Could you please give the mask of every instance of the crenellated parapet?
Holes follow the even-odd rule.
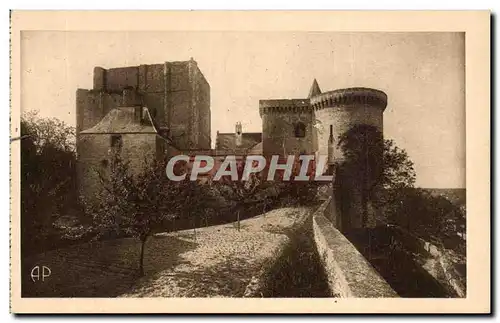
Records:
[[[310,99],[310,104],[314,110],[319,110],[330,107],[343,105],[364,104],[370,105],[382,108],[384,111],[387,105],[387,95],[383,92],[379,90],[368,88],[348,88],[344,89],[340,89],[319,94]]]
[[[311,112],[310,99],[272,99],[270,100],[259,100],[259,108],[260,116],[265,114],[276,113],[290,113]]]

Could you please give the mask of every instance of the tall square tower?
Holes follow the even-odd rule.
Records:
[[[123,91],[126,90],[134,92],[139,104],[148,109],[158,130],[168,135],[172,139],[172,143],[180,149],[210,149],[211,143],[210,136],[211,132],[210,119],[210,86],[195,61],[192,59],[188,61],[174,62],[166,62],[162,64],[144,65],[106,69],[99,67],[94,68],[93,83],[93,90],[77,89],[77,123],[77,139],[80,132],[96,125],[109,111],[120,106],[125,106]]]

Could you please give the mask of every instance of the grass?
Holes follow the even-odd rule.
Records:
[[[280,257],[269,271],[263,294],[264,297],[332,297],[328,285],[328,278],[319,256],[314,240],[312,228],[312,219],[310,216],[305,223],[293,232],[290,232],[289,236],[291,240]]]

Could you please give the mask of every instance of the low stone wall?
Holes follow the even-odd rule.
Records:
[[[340,231],[336,229],[332,223],[325,215],[329,215],[330,209],[330,200],[326,200],[313,214],[313,229],[315,242],[319,255],[328,277],[328,282],[332,297],[338,297],[345,298],[349,297],[364,298],[376,298],[399,297],[396,293]]]

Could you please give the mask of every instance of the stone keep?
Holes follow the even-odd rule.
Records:
[[[128,162],[132,171],[140,171],[146,162],[163,159],[174,154],[179,150],[211,149],[210,128],[210,87],[195,61],[192,59],[188,61],[105,69],[98,67],[94,68],[93,90],[78,89],[76,95],[76,116],[77,180],[80,194],[91,201],[101,187],[98,172],[104,173],[108,170],[113,154],[117,152]]]
[[[167,130],[175,145],[181,149],[211,149],[210,106],[210,86],[193,59],[188,61],[176,62],[166,62],[162,64],[144,65],[106,69],[99,67],[94,67],[93,90],[78,89],[76,95],[76,110],[77,118],[76,127],[77,137],[81,131],[91,128],[104,118],[108,112],[115,108],[127,105],[123,100],[124,90],[128,90],[127,95],[136,97],[134,103],[147,108],[159,130]]]

